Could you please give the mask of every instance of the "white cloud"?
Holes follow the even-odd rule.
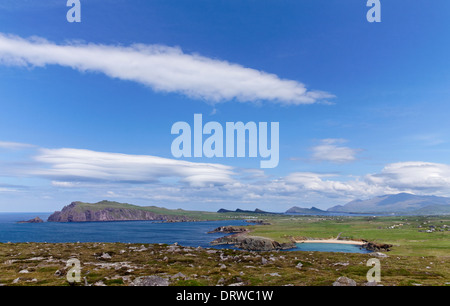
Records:
[[[270,208],[274,211],[282,211],[292,206],[313,206],[325,208],[359,198],[365,199],[380,195],[407,192],[424,195],[450,196],[450,165],[445,164],[417,161],[399,162],[385,165],[380,171],[360,176],[307,172],[292,172],[280,177],[269,176],[261,169],[236,168],[220,164],[190,162],[153,156],[100,152],[81,149],[37,149],[32,163],[26,155],[24,160],[11,164],[8,172],[2,172],[3,177],[17,177],[42,178],[50,180],[51,188],[33,186],[33,194],[50,194],[71,199],[81,197],[87,200],[108,198],[132,202],[136,200],[163,206],[170,203],[189,203],[203,209],[216,209],[212,205],[231,208],[243,208],[247,205]],[[0,192],[8,196],[16,193],[24,187],[0,184]]]
[[[16,192],[19,190],[15,189],[9,188],[0,187],[0,193],[7,192]]]
[[[293,80],[281,79],[276,75],[220,60],[212,59],[195,54],[185,54],[182,49],[158,45],[147,45],[137,44],[127,47],[76,43],[61,45],[53,43],[41,38],[24,39],[16,36],[0,34],[0,63],[9,65],[32,66],[60,65],[82,71],[100,72],[110,77],[137,82],[150,87],[157,91],[181,93],[190,97],[203,99],[213,102],[218,102],[236,99],[242,102],[250,102],[264,100],[286,105],[311,104],[323,99],[332,98],[333,95],[320,91],[309,91],[303,84]]]
[[[369,183],[378,185],[419,192],[432,193],[437,191],[441,193],[443,192],[450,195],[450,165],[445,164],[415,161],[411,161],[407,162],[401,162],[389,164],[382,169],[381,173],[368,175],[366,178]]]
[[[356,155],[359,150],[339,145],[347,141],[343,139],[322,139],[320,144],[312,148],[312,159],[316,161],[325,161],[337,163],[342,163],[351,162],[356,160]]]
[[[5,149],[17,150],[30,148],[34,147],[33,145],[29,144],[13,142],[10,142],[0,141],[0,148]]]
[[[47,168],[43,168],[33,171],[34,174],[51,178],[61,186],[68,187],[68,183],[79,180],[140,183],[149,183],[156,182],[161,179],[168,179],[172,178],[188,184],[192,186],[217,185],[234,182],[232,167],[219,164],[197,163],[145,155],[131,155],[115,153],[98,152],[94,151],[78,149],[64,149],[40,149],[38,154],[35,158],[37,161],[50,166]]]
[[[72,188],[75,187],[80,186],[80,183],[78,182],[74,182],[56,181],[52,181],[51,183],[53,186],[60,187]]]
[[[354,177],[347,178],[342,176],[329,174],[322,174],[307,172],[298,172],[294,173],[291,173],[283,179],[288,183],[299,187],[302,192],[315,192],[333,198],[340,197],[349,198],[374,196],[389,193],[394,193],[398,191],[393,189],[389,186],[380,186]]]

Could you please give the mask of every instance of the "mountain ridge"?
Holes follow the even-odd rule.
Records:
[[[422,214],[426,215],[435,214],[450,214],[450,198],[445,197],[416,195],[408,193],[397,193],[399,194],[394,194],[378,196],[370,199],[364,200],[359,199],[351,201],[344,205],[336,205],[326,210],[329,212],[356,213],[375,213],[398,214]]]

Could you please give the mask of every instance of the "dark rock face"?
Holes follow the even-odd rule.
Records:
[[[150,220],[159,220],[175,222],[191,221],[186,217],[178,215],[164,215],[158,214],[142,209],[134,208],[130,208],[108,207],[94,210],[94,209],[85,208],[81,209],[76,201],[65,207],[61,211],[58,211],[49,216],[48,222],[81,222],[104,221],[127,221]]]
[[[296,247],[294,243],[280,243],[271,239],[263,237],[251,236],[243,234],[236,234],[218,238],[210,243],[214,245],[233,244],[238,248],[250,251],[268,251],[288,249]]]
[[[37,217],[34,218],[27,221],[20,221],[17,223],[42,223],[44,222],[41,218]]]
[[[247,223],[253,223],[259,225],[270,225],[272,224],[263,220],[246,220]]]
[[[382,251],[390,251],[393,245],[387,244],[379,244],[371,242],[368,242],[363,245],[362,246],[362,247],[367,249],[368,250],[377,252]]]
[[[242,227],[228,226],[221,226],[207,233],[243,233],[248,231],[248,230]]]

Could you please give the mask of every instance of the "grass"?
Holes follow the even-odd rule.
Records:
[[[115,202],[113,201],[100,201],[102,202],[95,203],[75,202],[78,204],[75,208],[75,211],[80,212],[87,210],[94,211],[98,211],[103,210],[108,208],[121,209],[134,209],[148,211],[156,214],[163,215],[170,215],[172,216],[177,215],[187,217],[192,220],[202,221],[211,220],[237,219],[242,218],[243,213],[231,213],[225,214],[213,212],[198,211],[194,211],[179,209],[170,209],[154,206],[139,206],[131,204]]]
[[[448,256],[450,253],[450,232],[447,227],[443,232],[439,231],[444,225],[450,226],[450,216],[431,216],[427,217],[409,216],[405,217],[401,216],[395,217],[356,217],[294,216],[268,216],[264,218],[272,225],[264,226],[251,226],[252,231],[252,235],[268,237],[281,242],[288,241],[291,239],[310,238],[336,238],[341,232],[341,238],[352,240],[366,240],[379,243],[385,243],[394,245],[391,254],[399,255],[420,256]],[[431,224],[437,227],[438,231],[430,233],[418,231],[428,229]],[[393,228],[391,226],[403,224],[403,225]]]

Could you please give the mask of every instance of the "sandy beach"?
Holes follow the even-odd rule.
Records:
[[[342,240],[334,239],[317,239],[315,240],[296,240],[295,243],[330,243],[343,244],[362,245],[365,243],[361,241]]]

